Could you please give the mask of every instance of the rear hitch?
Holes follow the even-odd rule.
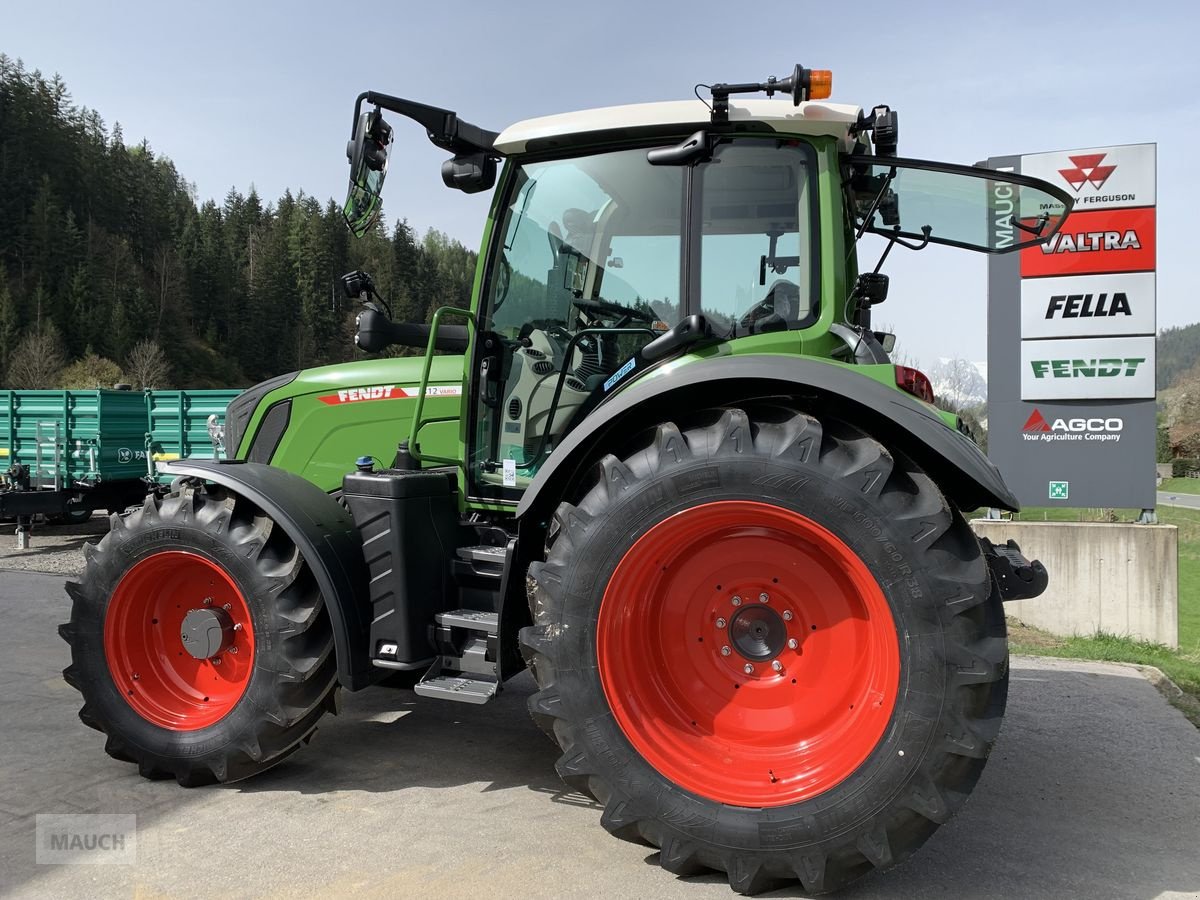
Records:
[[[1018,544],[1010,538],[1005,545],[997,546],[986,537],[979,538],[1001,600],[1006,601],[1035,598],[1044,592],[1048,584],[1048,572],[1039,560],[1030,561],[1023,555]]]

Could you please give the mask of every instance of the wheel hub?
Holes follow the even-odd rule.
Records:
[[[185,651],[195,659],[204,660],[216,657],[232,644],[235,632],[234,623],[231,616],[223,609],[206,608],[191,609],[184,618],[181,629],[181,638]]]
[[[731,619],[728,628],[730,645],[744,658],[753,662],[764,662],[774,659],[786,646],[787,630],[783,619],[778,612],[766,605],[743,606]]]

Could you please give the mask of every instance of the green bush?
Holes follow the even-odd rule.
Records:
[[[1183,477],[1192,477],[1200,472],[1200,459],[1194,458],[1180,457],[1172,460],[1172,477],[1178,478]]]

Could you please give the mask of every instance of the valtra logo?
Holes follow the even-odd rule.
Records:
[[[1098,192],[1116,169],[1117,165],[1101,165],[1107,154],[1101,153],[1071,156],[1069,158],[1074,167],[1058,170],[1060,174],[1076,193],[1080,192],[1085,184],[1090,184]]]

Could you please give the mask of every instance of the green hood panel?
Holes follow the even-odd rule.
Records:
[[[398,442],[407,438],[415,409],[423,363],[422,357],[380,358],[301,371],[292,381],[264,395],[251,417],[237,457],[248,459],[257,440],[273,440],[266,434],[257,434],[267,411],[277,404],[290,400],[290,411],[284,431],[268,462],[311,481],[328,492],[340,488],[343,476],[352,469],[359,456],[375,456],[378,465],[391,465]],[[433,359],[423,419],[444,419],[423,426],[420,436],[422,447],[431,454],[457,458],[460,454],[459,422],[462,396],[463,356],[438,356]]]

